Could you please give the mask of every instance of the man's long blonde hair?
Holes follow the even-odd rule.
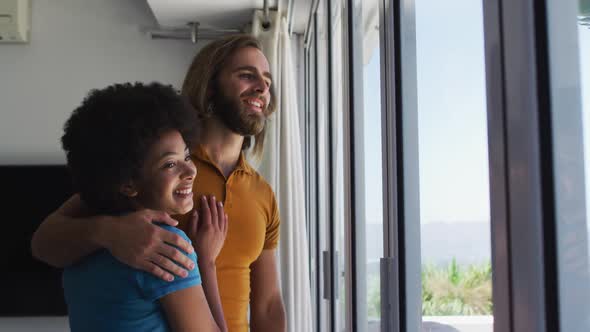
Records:
[[[217,89],[216,83],[219,74],[229,58],[238,50],[247,47],[252,47],[262,51],[262,47],[258,39],[250,35],[244,34],[238,34],[225,37],[214,41],[205,46],[194,58],[185,78],[182,88],[182,94],[188,97],[189,101],[196,110],[200,119],[208,119],[211,115],[211,109],[208,107],[211,101],[207,91]],[[266,123],[262,130],[258,134],[254,135],[254,145],[251,153],[256,159],[260,159],[263,151],[266,128]],[[276,111],[276,97],[273,89],[271,87],[270,92],[270,99],[266,114],[269,116]],[[252,137],[246,135],[242,146],[242,150],[248,149],[251,144]]]

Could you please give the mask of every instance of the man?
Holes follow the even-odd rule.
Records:
[[[256,38],[245,35],[237,35],[215,41],[203,48],[194,59],[183,84],[183,94],[187,95],[201,118],[199,144],[193,147],[191,156],[197,167],[194,195],[196,206],[206,194],[223,201],[229,222],[226,240],[216,262],[220,293],[229,331],[248,331],[247,313],[249,304],[251,331],[284,331],[286,327],[284,308],[280,292],[275,251],[278,240],[279,216],[276,200],[270,186],[246,161],[244,151],[253,145],[252,152],[257,157],[262,151],[267,117],[275,111],[274,95],[271,90],[272,78],[269,72],[269,65]],[[172,245],[191,253],[193,248],[180,237],[151,224],[154,220],[176,226],[176,221],[161,211],[145,210],[118,217],[89,215],[79,197],[74,196],[45,220],[33,236],[32,251],[37,258],[57,267],[68,266],[100,248],[106,248],[119,260],[133,267],[147,271],[166,280],[172,280],[173,276],[184,277],[187,273],[173,262],[174,260],[190,270],[194,267],[190,260]],[[191,227],[185,218],[179,217],[181,229]]]

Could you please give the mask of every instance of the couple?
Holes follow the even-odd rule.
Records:
[[[244,150],[251,147],[256,157],[262,152],[266,119],[276,110],[268,63],[257,40],[248,35],[237,35],[218,40],[204,47],[194,59],[183,84],[183,94],[189,98],[193,111],[167,87],[157,84],[116,85],[91,93],[67,121],[62,142],[78,193],[45,220],[33,236],[32,249],[36,257],[54,266],[65,267],[64,286],[73,330],[191,330],[268,331],[284,331],[286,326],[275,256],[279,231],[279,214],[273,191],[266,182],[245,160]]]

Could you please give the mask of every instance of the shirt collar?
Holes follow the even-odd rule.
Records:
[[[210,164],[219,170],[219,167],[211,160],[203,146],[201,144],[197,144],[192,150],[191,153],[194,157],[200,160]],[[246,159],[243,150],[239,155],[238,161],[234,170],[235,171],[241,171],[247,174],[252,175],[254,172],[253,168],[249,164]]]

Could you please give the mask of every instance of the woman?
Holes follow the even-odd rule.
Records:
[[[86,206],[89,210],[77,212],[88,215],[102,214],[115,216],[143,209],[159,210],[171,214],[185,214],[193,209],[192,187],[197,171],[190,158],[187,143],[194,134],[195,113],[170,87],[155,83],[149,85],[137,84],[115,84],[101,90],[93,90],[66,122],[62,141],[75,189],[80,194],[64,204],[75,206]],[[227,219],[222,204],[203,197],[198,233],[196,232],[197,214],[193,212],[193,222],[189,234],[199,254],[198,261],[195,253],[186,253],[197,268],[185,272],[183,277],[165,281],[121,263],[109,251],[103,250],[64,270],[63,283],[72,331],[222,331],[226,330],[217,287],[215,260],[223,244],[227,230]],[[160,225],[189,241],[189,237],[183,231],[167,225]],[[170,243],[171,256],[176,252]]]

